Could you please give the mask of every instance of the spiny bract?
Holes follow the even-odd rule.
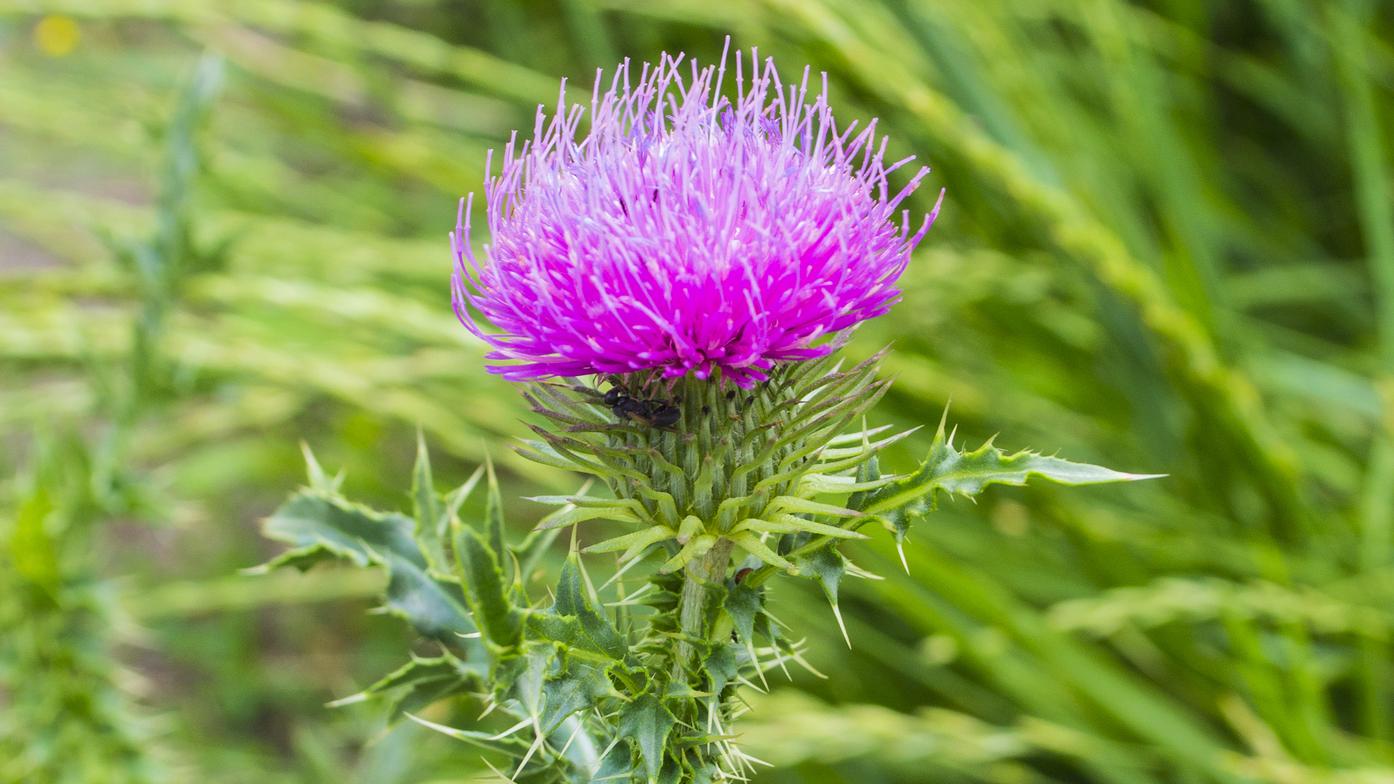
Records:
[[[912,228],[909,212],[896,211],[928,171],[921,167],[898,192],[891,189],[887,176],[913,159],[885,163],[886,139],[876,134],[876,125],[837,127],[826,99],[826,76],[820,93],[810,97],[808,68],[797,85],[782,84],[773,62],[751,51],[749,79],[735,56],[735,100],[721,94],[727,63],[703,67],[665,54],[656,65],[643,64],[635,83],[628,61],[619,66],[605,92],[598,72],[590,104],[590,131],[579,133],[584,107],[566,102],[565,83],[551,118],[539,107],[531,141],[518,145],[516,133],[504,149],[502,173],[486,182],[487,219],[492,240],[481,265],[470,248],[470,201],[463,201],[452,243],[457,262],[453,285],[456,313],[468,329],[491,345],[491,370],[514,380],[660,369],[667,377],[721,375],[747,387],[764,379],[773,363],[821,356],[832,350],[825,337],[883,313],[899,298],[895,283],[939,207]]]

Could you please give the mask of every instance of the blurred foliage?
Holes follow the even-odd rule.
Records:
[[[573,487],[571,478],[520,461],[504,444],[524,430],[516,391],[479,371],[481,347],[452,322],[446,284],[455,199],[481,182],[484,153],[555,97],[558,76],[588,87],[595,67],[669,48],[710,60],[727,32],[794,71],[807,62],[827,71],[841,118],[880,116],[897,153],[928,159],[947,207],[905,278],[905,302],[857,335],[854,354],[895,341],[887,368],[899,378],[875,415],[900,426],[935,420],[948,399],[967,433],[1010,433],[1007,446],[1051,445],[1072,458],[1172,476],[1150,486],[1077,494],[1007,489],[977,505],[949,504],[906,544],[910,575],[884,542],[852,548],[883,580],[851,580],[840,599],[854,648],[847,650],[818,590],[776,590],[769,609],[808,637],[813,666],[835,678],[796,677],[757,707],[747,728],[750,752],[783,765],[767,782],[1367,782],[1394,778],[1391,607],[1394,572],[1394,232],[1390,212],[1394,18],[1388,3],[1159,0],[706,0],[346,1],[0,0],[0,433],[0,542],[0,777],[36,781],[4,745],[41,728],[59,746],[26,746],[22,760],[64,759],[111,774],[200,781],[430,781],[487,772],[471,749],[410,725],[384,732],[380,708],[322,704],[368,687],[410,641],[393,622],[362,613],[381,584],[329,569],[250,580],[235,573],[268,555],[254,527],[296,483],[299,438],[350,477],[345,491],[395,509],[409,477],[416,425],[433,445],[442,482],[460,481],[489,451],[508,497]],[[225,84],[199,136],[178,132],[205,52],[226,62]],[[181,165],[175,137],[203,162],[198,186],[171,199]],[[138,327],[153,315],[159,350],[141,349]],[[535,521],[543,510],[510,500],[509,520]],[[928,433],[907,440],[902,465],[928,445]],[[152,252],[179,278],[141,271]],[[147,385],[132,358],[158,358]]]

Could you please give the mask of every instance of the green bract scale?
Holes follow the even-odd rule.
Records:
[[[521,452],[536,461],[591,475],[607,484],[611,497],[573,496],[535,499],[571,507],[544,520],[544,527],[561,526],[596,517],[633,523],[637,531],[587,547],[588,552],[622,551],[621,561],[628,561],[658,542],[678,548],[659,568],[670,572],[706,555],[723,539],[762,564],[794,571],[795,565],[768,545],[769,534],[813,534],[845,538],[859,537],[847,527],[822,521],[858,517],[858,513],[844,505],[817,501],[818,496],[851,494],[881,486],[889,480],[858,483],[849,475],[880,448],[907,434],[875,441],[863,431],[846,432],[879,398],[889,384],[876,378],[877,357],[842,371],[831,355],[818,360],[778,366],[767,381],[746,390],[717,378],[665,380],[652,373],[608,378],[612,390],[604,394],[582,386],[545,383],[533,384],[526,397],[551,426],[534,428],[542,440],[526,443]],[[673,419],[667,427],[653,421],[665,412]]]

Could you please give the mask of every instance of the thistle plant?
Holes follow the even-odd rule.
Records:
[[[846,637],[837,599],[842,578],[861,573],[842,550],[880,528],[900,542],[942,494],[974,496],[991,484],[1022,485],[1033,477],[1075,486],[1146,478],[1028,452],[1007,454],[990,444],[961,451],[941,420],[923,463],[900,474],[882,471],[880,452],[911,434],[867,425],[867,415],[891,382],[878,376],[878,355],[849,366],[839,355],[851,328],[886,312],[900,297],[895,284],[939,210],[916,218],[902,206],[929,171],[919,167],[896,189],[890,179],[912,159],[889,162],[875,123],[837,125],[822,90],[811,91],[808,70],[792,85],[753,53],[704,67],[668,55],[636,72],[625,62],[608,81],[598,75],[587,110],[561,94],[553,112],[539,111],[530,140],[510,140],[484,192],[491,243],[473,251],[468,199],[453,233],[455,311],[466,329],[490,346],[488,369],[516,383],[537,418],[518,450],[529,459],[584,476],[582,491],[532,499],[555,507],[522,542],[509,542],[496,475],[484,466],[452,494],[437,495],[424,445],[414,472],[412,515],[374,511],[349,502],[312,459],[311,483],[268,519],[266,533],[293,546],[269,565],[302,567],[333,558],[388,571],[385,606],[409,621],[432,648],[351,700],[384,698],[392,711],[503,756],[502,776],[515,781],[711,782],[745,780],[757,762],[739,750],[741,691],[804,659],[796,633],[770,615],[766,599],[777,579],[814,581]],[[486,716],[471,727],[419,715],[440,701],[481,705]],[[571,544],[555,583],[538,585],[543,556],[565,530]],[[482,482],[486,496],[480,520],[460,512]],[[614,576],[598,587],[589,575],[604,554]],[[603,522],[624,527],[616,536],[592,534]]]

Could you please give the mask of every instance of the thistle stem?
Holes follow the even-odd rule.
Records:
[[[708,586],[724,583],[734,544],[724,537],[719,539],[704,556],[689,563],[686,569],[684,583],[678,608],[680,629],[686,639],[705,639],[710,632],[706,627]],[[696,651],[693,644],[685,640],[679,646],[673,673],[674,679],[685,678],[684,673],[690,669],[691,659]]]

